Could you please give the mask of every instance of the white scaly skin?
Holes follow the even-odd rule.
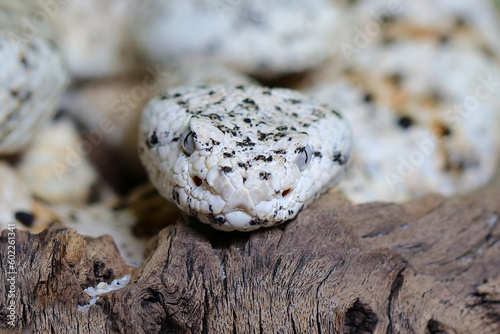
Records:
[[[343,29],[341,13],[338,6],[327,0],[184,0],[151,0],[142,2],[137,13],[135,32],[138,45],[144,54],[154,63],[183,59],[212,61],[216,64],[223,64],[241,72],[254,74],[265,77],[306,70],[323,62],[332,54],[338,32]]]
[[[193,87],[182,86],[168,90],[152,99],[143,112],[139,140],[141,160],[146,167],[152,182],[164,197],[176,203],[180,209],[217,229],[228,231],[234,230],[249,231],[265,226],[272,226],[293,218],[316,197],[336,185],[341,179],[350,156],[351,144],[351,132],[347,123],[338,112],[300,93],[285,89],[272,89],[253,86],[237,86],[214,85]]]
[[[63,67],[61,59],[53,44],[41,36],[36,36],[32,39],[25,42],[21,39],[22,35],[16,35],[16,29],[0,29],[0,155],[16,153],[23,149],[49,120],[55,111],[57,103],[68,81],[68,77]]]

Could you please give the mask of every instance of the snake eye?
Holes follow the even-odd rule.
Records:
[[[192,154],[194,152],[195,148],[194,138],[195,134],[191,131],[189,127],[182,133],[182,134],[180,138],[181,145],[183,150],[188,156]]]
[[[298,158],[296,163],[300,170],[304,169],[310,162],[311,160],[312,155],[312,151],[309,145],[307,145],[301,152]]]

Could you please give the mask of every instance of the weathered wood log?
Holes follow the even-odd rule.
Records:
[[[105,327],[106,315],[98,308],[91,309],[88,313],[77,311],[77,306],[88,304],[91,298],[82,290],[89,286],[94,286],[101,282],[107,282],[131,272],[131,268],[127,266],[121,257],[111,237],[104,236],[97,239],[85,238],[74,230],[58,225],[54,225],[36,235],[29,232],[4,230],[0,237],[0,254],[2,254],[0,264],[0,281],[5,283],[0,285],[0,332],[7,331],[29,333],[101,333]],[[7,259],[9,240],[9,232],[15,234],[15,267],[10,269]],[[7,298],[12,285],[15,298]],[[12,313],[9,307],[11,299],[15,301]],[[8,324],[12,319],[14,325]]]
[[[150,243],[146,261],[134,273],[128,286],[102,296],[88,313],[76,311],[76,304],[87,301],[80,289],[99,280],[91,269],[95,261],[80,261],[73,267],[61,249],[73,243],[66,230],[52,228],[38,236],[19,233],[18,243],[27,255],[21,259],[28,268],[24,270],[25,280],[19,281],[21,322],[24,329],[51,329],[55,332],[108,333],[115,331],[126,333],[438,333],[500,333],[500,223],[497,216],[500,211],[500,186],[491,185],[474,193],[448,199],[434,194],[404,205],[377,203],[353,206],[338,193],[330,193],[321,197],[294,220],[285,225],[251,233],[231,233],[219,232],[193,222],[189,225],[180,222],[162,230]],[[112,258],[101,261],[107,269],[115,266]],[[2,252],[5,246],[5,238],[1,238]],[[2,327],[5,312],[1,312]]]

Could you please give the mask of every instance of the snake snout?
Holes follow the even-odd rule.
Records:
[[[229,212],[232,211],[241,211],[246,213],[252,216],[255,215],[255,206],[250,194],[248,190],[243,187],[241,187],[234,192],[232,197],[227,203],[224,209]]]

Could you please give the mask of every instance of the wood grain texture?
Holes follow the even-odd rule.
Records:
[[[16,230],[16,263],[17,267],[16,288],[16,306],[17,324],[14,329],[7,325],[7,283],[0,284],[0,334],[5,331],[31,333],[103,333],[106,327],[106,316],[100,308],[92,308],[88,313],[77,310],[77,306],[88,304],[91,298],[82,290],[89,286],[94,286],[103,281],[108,282],[115,278],[123,276],[131,270],[121,257],[111,237],[105,236],[98,238],[85,238],[74,230],[58,225],[54,225],[39,234]],[[7,229],[0,235],[0,254],[7,254]],[[0,281],[6,283],[7,263],[3,258],[0,264]]]
[[[96,263],[87,256],[68,255],[60,250],[83,238],[60,227],[46,231],[39,236],[20,233],[19,243],[23,245],[29,272],[42,272],[51,264],[46,274],[28,274],[22,286],[21,307],[28,316],[22,318],[23,328],[53,328],[55,333],[304,333],[500,333],[500,200],[500,187],[494,184],[467,195],[449,198],[431,195],[404,205],[375,203],[353,206],[338,193],[332,192],[321,197],[294,220],[283,226],[250,233],[228,233],[216,231],[194,222],[188,225],[181,221],[164,229],[149,243],[146,261],[134,273],[128,286],[102,296],[87,314],[76,311],[76,303],[87,300],[80,289],[103,279],[90,268]],[[114,267],[117,255],[101,260],[105,268]],[[68,256],[78,265],[68,265]],[[85,250],[94,247],[87,243]],[[113,269],[113,277],[120,271]]]

